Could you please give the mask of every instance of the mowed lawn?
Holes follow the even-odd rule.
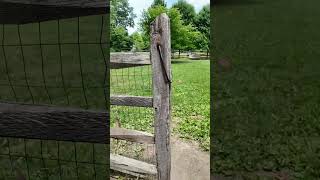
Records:
[[[226,72],[214,61],[212,75],[212,103],[213,111],[212,115],[211,162],[212,173],[225,175],[240,176],[246,179],[257,179],[257,176],[274,178],[283,174],[290,175],[291,179],[318,179],[320,175],[320,66],[319,58],[320,52],[320,23],[318,19],[320,12],[317,7],[320,5],[320,1],[312,0],[302,2],[298,0],[280,0],[276,1],[264,0],[238,1],[232,0],[226,0],[217,3],[212,10],[214,26],[212,30],[213,37],[212,39],[214,60],[222,58],[230,58],[233,68]]]
[[[195,61],[187,60],[178,60],[173,62],[173,108],[173,123],[176,123],[176,129],[177,134],[183,137],[191,139],[196,141],[200,143],[201,147],[205,150],[209,150],[210,142],[210,82],[210,60],[199,60]]]
[[[210,65],[209,60],[193,61],[185,59],[172,60],[173,85],[172,86],[172,126],[174,126],[174,134],[184,138],[192,139],[198,142],[204,150],[208,150],[210,140],[209,136],[210,126],[209,114],[210,108],[210,99],[209,95],[210,89],[209,79],[210,71]],[[136,67],[111,70],[111,94],[125,94],[145,96],[152,96],[151,90],[152,82],[152,71],[150,66],[143,66],[141,67]],[[152,109],[143,108],[111,107],[111,118],[113,125],[116,119],[121,122],[122,127],[144,131],[153,132],[153,113]]]

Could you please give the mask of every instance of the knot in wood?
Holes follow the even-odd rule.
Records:
[[[155,33],[153,36],[154,40],[154,43],[156,43],[156,45],[160,45],[161,46],[162,45],[161,40],[161,35],[159,33]]]

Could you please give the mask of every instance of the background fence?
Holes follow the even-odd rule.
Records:
[[[190,53],[191,54],[195,54],[201,56],[198,58],[208,60],[210,59],[210,54],[209,50],[194,50],[190,51],[182,50],[172,50],[171,55],[172,59],[187,58],[189,58]],[[123,49],[119,52],[112,52],[113,54],[122,53],[127,53],[129,52],[143,55],[150,52],[150,50],[143,50],[135,51],[131,51],[131,49]]]
[[[201,59],[204,59],[209,60],[210,58],[210,54],[209,50],[194,50],[190,51],[178,50],[173,50],[172,53],[172,58],[174,59],[185,58],[189,58],[189,55],[194,54],[199,55],[200,60]]]
[[[0,44],[0,141],[0,179],[57,179],[106,179],[108,175],[109,141],[108,113],[109,92],[107,60],[109,56],[108,47],[108,29],[109,19],[107,1],[66,1],[62,2],[50,1],[35,2],[7,1],[0,1]]]

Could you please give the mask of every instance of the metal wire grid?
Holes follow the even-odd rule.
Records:
[[[106,16],[93,16],[46,22],[40,22],[27,25],[2,25],[0,32],[2,34],[0,54],[1,59],[0,70],[0,100],[20,103],[43,104],[48,104],[60,106],[70,106],[88,109],[99,109],[108,110],[109,92],[107,60],[108,52],[107,44],[108,40],[107,21]],[[100,144],[58,141],[54,140],[35,140],[18,138],[0,137],[0,179],[59,179],[107,179],[109,172],[109,146],[105,144]],[[81,27],[96,27],[95,31],[90,31],[86,36]],[[72,27],[76,32],[62,32]],[[46,40],[45,34],[49,35]],[[93,38],[88,38],[88,34]]]
[[[110,76],[110,87],[111,95],[121,95],[144,96],[152,97],[152,74],[151,65],[147,65],[141,66],[132,65],[131,67],[119,68],[115,69],[111,69]],[[149,108],[137,107],[111,106],[111,123],[119,122],[124,128],[147,131],[152,132],[153,114],[153,110]],[[149,126],[147,129],[146,123],[149,122]]]
[[[133,62],[130,64],[123,64],[123,68],[118,64],[116,69],[111,69],[110,74],[110,87],[111,95],[122,95],[143,96],[152,97],[152,69],[151,65],[138,65]],[[138,107],[120,106],[111,106],[110,114],[112,126],[142,131],[146,132],[153,133],[154,129],[153,122],[154,124],[154,110],[151,108]],[[155,161],[154,157],[148,157],[146,156],[149,146],[144,145],[137,143],[133,143],[121,140],[111,140],[111,152],[117,154],[123,155],[130,158],[139,159],[147,162],[154,163]]]
[[[81,32],[81,22],[80,17],[70,20],[59,20],[48,23],[34,23],[30,25],[6,25],[2,24],[1,32],[2,36],[1,41],[1,72],[0,85],[2,88],[0,95],[1,100],[20,102],[26,102],[34,104],[48,104],[72,106],[78,107],[80,102],[81,107],[86,109],[93,108],[105,109],[106,105],[102,106],[101,101],[94,101],[88,98],[93,98],[97,96],[90,96],[90,90],[94,89],[94,94],[103,95],[104,105],[108,102],[108,88],[106,88],[108,83],[107,74],[107,55],[106,27],[107,25],[105,16],[95,17],[95,24],[100,17],[100,23],[99,32],[89,32],[99,35],[86,35]],[[78,97],[76,102],[71,102],[71,96],[79,96],[81,92],[81,99]],[[70,30],[64,35],[63,28],[73,28],[73,32]],[[93,36],[91,42],[86,40],[83,36]],[[86,24],[88,20],[84,20],[82,26],[90,26]],[[63,91],[55,95],[53,91]],[[52,100],[59,98],[59,103]],[[51,28],[57,28],[54,30],[47,30]],[[11,88],[5,93],[6,88]],[[92,102],[99,105],[94,106]],[[46,35],[47,39],[43,39]],[[26,31],[24,34],[23,29]]]
[[[108,162],[107,155],[108,149],[107,145],[100,144],[53,141],[34,140],[11,138],[0,138],[1,146],[0,156],[1,162],[0,179],[16,179],[20,176],[26,179],[106,179],[108,176],[108,170],[107,166]]]
[[[152,94],[152,74],[151,65],[138,65],[132,64],[130,65],[123,65],[126,66],[132,66],[130,67],[120,67],[116,69],[111,69],[111,84],[110,86],[111,94],[118,95],[126,95],[147,96],[151,96]]]

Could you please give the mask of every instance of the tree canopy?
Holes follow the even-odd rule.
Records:
[[[127,30],[123,27],[119,26],[118,27],[114,27],[111,31],[111,42],[110,40],[111,51],[120,51],[125,50],[127,51],[131,49],[133,45],[133,41],[129,35]]]
[[[154,0],[151,6],[152,7],[158,6],[162,6],[166,7],[167,6],[164,0]]]
[[[128,0],[111,0],[111,25],[118,26],[120,26],[126,29],[128,27],[134,27],[134,19],[136,16],[133,11],[133,7],[130,6]]]
[[[128,32],[127,28],[130,27],[134,27],[134,19],[136,16],[133,11],[133,9],[129,4],[128,0],[111,0],[111,26],[110,24],[111,31],[110,35],[111,41],[110,40],[111,51],[115,51],[128,50],[132,48],[133,42],[133,41],[129,35]]]
[[[133,41],[133,45],[136,51],[140,51],[145,50],[148,48],[148,44],[144,37],[143,36],[143,35],[138,32],[134,32],[131,36],[131,37]]]
[[[183,16],[180,10],[174,6],[172,8],[168,8],[162,5],[155,5],[157,6],[152,6],[145,10],[143,12],[141,20],[139,24],[144,36],[146,37],[150,36],[150,25],[154,20],[158,16],[162,13],[166,13],[170,18],[171,36],[172,49],[188,50],[201,49],[208,49],[208,40],[207,36],[197,29],[204,30],[206,28],[200,28],[196,26],[192,23],[184,23]],[[203,9],[201,15],[199,18],[199,24],[204,25],[204,19],[202,16],[206,17],[208,16],[204,16],[205,11]],[[177,2],[181,4],[186,4],[184,1]],[[194,7],[190,4],[186,6],[191,6],[194,11]],[[194,20],[198,18],[195,13]],[[180,9],[183,7],[179,5]],[[209,14],[208,18],[211,15]]]
[[[129,35],[127,27],[134,27],[134,20],[136,16],[134,13],[132,8],[127,0],[111,0],[111,51],[131,50],[134,47],[137,51],[149,49],[150,43],[150,25],[155,19],[158,16],[162,13],[166,13],[170,17],[171,37],[172,49],[178,50],[201,50],[208,49],[209,45],[210,31],[210,9],[209,5],[203,7],[199,13],[197,14],[193,5],[188,3],[186,0],[180,0],[170,8],[168,7],[164,0],[154,0],[151,6],[143,11],[139,24],[139,31]]]
[[[195,9],[193,5],[188,3],[186,0],[180,0],[172,6],[174,7],[172,8],[177,8],[180,12],[182,16],[182,20],[184,21],[184,24],[189,24],[194,23],[196,17],[196,13]]]
[[[210,9],[209,5],[205,5],[200,11],[196,17],[195,22],[195,24],[198,30],[202,33],[209,39],[210,35]]]

